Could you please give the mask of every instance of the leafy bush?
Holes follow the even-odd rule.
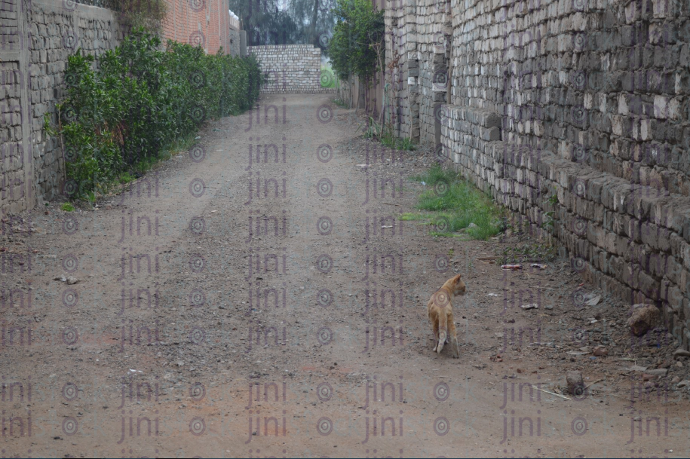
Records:
[[[161,40],[139,28],[126,38],[119,47],[96,58],[82,54],[81,49],[69,57],[66,71],[67,97],[59,107],[59,132],[62,136],[68,180],[65,191],[69,196],[82,197],[95,190],[101,191],[125,171],[135,171],[137,164],[151,162],[165,147],[194,132],[208,119],[238,114],[253,107],[264,79],[255,56],[241,58],[222,55],[222,49],[216,55],[206,55],[201,48],[169,41],[166,50],[161,50]]]

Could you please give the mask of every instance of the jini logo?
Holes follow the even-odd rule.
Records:
[[[269,272],[274,272],[277,274],[286,274],[286,261],[287,259],[286,248],[281,248],[283,253],[261,253],[261,249],[257,248],[250,248],[248,258],[248,274],[244,279],[248,281],[251,280],[254,274],[266,274]]]
[[[263,393],[264,402],[270,402],[272,397],[274,402],[286,403],[286,378],[284,375],[281,390],[279,391],[279,387],[275,382],[263,384],[263,391],[261,389],[261,383],[257,382],[249,384],[249,402],[245,409],[249,410],[248,427],[248,438],[245,444],[251,443],[253,436],[261,436],[261,425],[260,412],[258,408],[254,414],[252,402],[261,402],[260,395]],[[286,436],[287,431],[286,420],[286,411],[282,409],[282,426],[276,417],[272,417],[264,416],[263,423],[263,436],[269,436],[272,429],[275,436]],[[251,416],[256,413],[256,423],[255,425]],[[252,388],[255,388],[255,396],[253,396]],[[279,396],[279,392],[282,394],[282,400]]]
[[[365,201],[360,205],[365,205],[369,203],[370,195],[372,196],[373,200],[386,198],[386,188],[391,198],[402,198],[403,194],[403,184],[402,173],[399,173],[400,176],[397,181],[397,193],[396,190],[396,182],[395,178],[389,178],[379,177],[377,172],[373,172],[373,177],[371,180],[367,171],[367,177],[365,181]],[[371,182],[371,195],[370,192],[370,180]]]
[[[402,237],[403,235],[403,220],[398,220],[397,216],[391,215],[386,216],[378,215],[378,210],[374,210],[370,215],[370,210],[366,210],[365,227],[365,235],[364,242],[369,242],[371,237],[373,238],[379,236],[383,239],[387,232],[389,235],[396,236],[396,224],[397,222],[398,235]]]
[[[159,336],[158,321],[155,321],[155,326],[153,330],[146,326],[134,327],[132,319],[129,322],[129,326],[125,326],[125,320],[123,319],[122,321],[120,343],[120,353],[123,353],[125,344],[129,341],[129,346],[140,345],[138,346],[145,345],[154,344],[154,345],[159,343]],[[146,333],[146,341],[142,343],[142,334]],[[133,338],[136,331],[136,340]]]
[[[378,436],[385,436],[387,425],[389,430],[389,435],[394,436],[403,436],[403,410],[399,411],[398,423],[393,417],[385,417],[378,412],[383,408],[375,409],[370,419],[369,414],[370,402],[372,405],[377,402],[381,402],[386,403],[386,394],[388,391],[390,402],[402,403],[404,398],[402,376],[396,386],[395,382],[376,382],[376,375],[372,379],[367,377],[365,405],[362,407],[366,410],[365,425],[365,439],[360,443],[364,444],[369,441],[370,434],[375,437]],[[396,435],[396,423],[398,432]]]
[[[281,144],[282,150],[279,155],[278,145],[272,144],[263,144],[263,157],[262,155],[261,144],[257,143],[256,146],[256,153],[254,153],[254,145],[250,144],[249,146],[248,159],[249,165],[245,168],[246,172],[251,170],[253,163],[262,164],[269,164],[269,159],[273,158],[273,163],[279,163],[286,164],[286,143]],[[260,140],[260,136],[255,139],[258,143]],[[250,142],[253,141],[253,137],[249,137]],[[285,142],[285,137],[283,137],[283,141]]]
[[[276,216],[268,216],[264,214],[259,210],[250,210],[248,229],[249,235],[245,242],[248,243],[252,242],[253,238],[262,236],[267,237],[272,232],[276,238],[280,236],[285,237],[287,233],[287,220],[286,211],[283,211],[282,219]],[[269,227],[273,230],[274,231],[269,231]],[[263,221],[263,230],[261,225]]]
[[[276,199],[280,197],[286,198],[286,172],[283,171],[280,184],[280,186],[277,178],[262,179],[260,173],[261,172],[256,172],[256,179],[252,177],[253,173],[249,171],[248,185],[249,197],[248,201],[243,204],[248,206],[256,196],[256,199],[262,199],[262,190],[264,199],[269,198],[269,195]]]

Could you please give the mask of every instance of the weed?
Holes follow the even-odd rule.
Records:
[[[410,138],[398,138],[393,133],[392,123],[388,123],[382,126],[381,124],[376,122],[373,117],[369,116],[364,134],[365,138],[378,140],[385,146],[397,150],[411,151],[415,149],[415,146]]]
[[[62,210],[66,212],[72,212],[75,210],[74,206],[70,203],[63,203],[61,206],[61,210]]]
[[[546,200],[550,204],[551,210],[544,213],[545,218],[542,227],[547,230],[551,230],[554,228],[554,224],[556,220],[556,212],[555,210],[558,203],[557,189],[555,187],[552,195]]]

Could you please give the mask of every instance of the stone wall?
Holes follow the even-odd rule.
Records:
[[[262,71],[268,76],[270,82],[262,88],[261,93],[303,93],[336,92],[332,89],[323,89],[320,84],[321,68],[321,50],[313,45],[267,45],[265,46],[248,46],[246,51],[250,54],[255,54],[259,60]]]
[[[438,157],[454,166],[473,182],[524,219],[529,229],[561,245],[577,271],[608,293],[613,292],[631,303],[650,302],[663,309],[667,328],[688,348],[690,344],[690,134],[688,95],[690,91],[690,5],[688,1],[535,0],[520,2],[505,0],[451,0],[450,5],[424,0],[409,0],[385,13],[389,31],[387,61],[391,62],[399,49],[398,72],[399,97],[401,136],[419,129],[421,142],[435,143]],[[423,93],[435,95],[425,103]],[[419,101],[419,115],[413,108]]]
[[[60,193],[64,178],[64,161],[59,139],[47,137],[43,129],[44,115],[48,114],[53,125],[57,125],[57,115],[55,104],[64,98],[66,89],[64,74],[68,57],[80,48],[87,54],[98,55],[116,47],[123,37],[123,32],[118,24],[116,14],[110,10],[92,6],[47,0],[32,0],[32,7],[27,14],[31,33],[30,54],[30,95],[32,111],[31,129],[34,164],[34,172],[38,196],[48,200]]]
[[[0,72],[0,211],[3,217],[7,213],[15,213],[28,207],[35,199],[35,182],[33,178],[34,159],[31,154],[30,109],[28,83],[29,67],[28,25],[25,12],[31,7],[27,0],[0,0]]]

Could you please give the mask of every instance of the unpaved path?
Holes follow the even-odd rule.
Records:
[[[575,308],[570,297],[582,287],[565,262],[548,263],[547,269],[508,273],[486,260],[500,243],[432,238],[425,226],[397,219],[412,208],[421,185],[406,180],[433,158],[418,155],[377,158],[355,132],[359,120],[353,112],[336,108],[325,95],[265,96],[259,114],[224,119],[207,126],[194,150],[165,163],[129,192],[101,204],[99,209],[65,213],[56,204],[29,213],[4,236],[2,370],[3,455],[62,456],[371,456],[688,456],[688,405],[685,393],[669,383],[671,376],[687,379],[687,360],[667,361],[674,346],[632,346],[623,328],[625,307],[608,300],[597,308]],[[455,302],[462,358],[432,354],[426,315],[426,299],[454,272],[464,273],[468,294]],[[592,387],[579,399],[551,394],[564,384],[566,370],[580,369]],[[631,365],[668,368],[668,377],[643,382]],[[607,343],[611,355],[596,359],[579,348]],[[516,307],[532,293],[541,308],[529,311]],[[75,285],[59,280],[62,275],[79,279]],[[23,233],[31,222],[37,232]],[[255,145],[262,145],[259,163]]]

